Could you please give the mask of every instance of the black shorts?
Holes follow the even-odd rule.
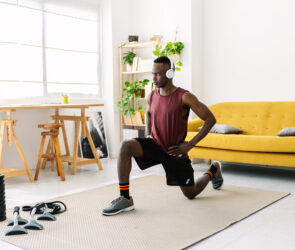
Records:
[[[143,170],[158,164],[162,164],[166,173],[166,177],[167,185],[174,186],[189,186],[194,185],[194,174],[193,176],[194,171],[191,164],[191,160],[188,158],[179,158],[171,156],[165,153],[156,143],[152,138],[135,138],[141,145],[143,149],[144,155],[143,157],[134,157],[139,167],[139,168]]]

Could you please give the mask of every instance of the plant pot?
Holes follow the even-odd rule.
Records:
[[[145,89],[141,89],[141,93],[138,93],[137,91],[136,96],[140,95],[140,98],[145,98]]]

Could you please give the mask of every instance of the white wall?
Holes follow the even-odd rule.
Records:
[[[295,83],[295,76],[294,72],[295,62],[295,31],[294,27],[295,19],[295,2],[291,0],[205,0],[204,4],[204,91],[205,103],[210,104],[226,101],[273,101],[294,100]]]
[[[177,41],[183,42],[185,47],[182,53],[181,60],[184,65],[181,72],[177,72],[174,81],[175,85],[191,90],[191,80],[190,53],[192,44],[191,43],[191,0],[182,0],[184,1],[174,0],[132,0],[132,11],[130,11],[130,19],[131,26],[126,35],[130,34],[132,31],[134,35],[139,35],[139,40],[143,42],[147,40],[154,35],[163,35],[163,41],[166,42],[172,41],[174,42],[176,27],[178,27]],[[153,56],[152,52],[150,56]]]
[[[148,1],[144,0],[133,0],[133,13],[130,15],[132,19],[133,25],[131,25],[129,33],[139,35],[139,41],[147,41],[152,35],[163,35],[163,42],[174,41],[176,27],[178,27],[177,41],[183,42],[185,47],[182,52],[181,59],[183,65],[181,72],[177,72],[174,81],[175,85],[185,88],[193,93],[202,101],[204,100],[203,79],[203,0],[185,0],[181,1],[175,0],[152,0]]]
[[[192,0],[191,5],[191,31],[190,29],[191,37],[191,51],[187,51],[191,55],[190,58],[189,64],[191,68],[191,75],[190,80],[191,88],[191,92],[197,96],[200,101],[204,102],[204,88],[203,81],[204,83],[203,63],[203,59],[204,55],[203,50],[203,31],[204,33],[203,26],[204,26],[203,21],[203,0]],[[193,118],[195,115],[191,113]]]
[[[127,40],[130,29],[130,18],[128,18],[130,11],[132,14],[130,0],[101,0],[102,18],[102,59],[103,71],[104,96],[105,110],[104,115],[106,118],[106,130],[108,142],[110,157],[113,158],[117,157],[119,152],[120,140],[120,114],[117,105],[120,95],[119,60],[119,47],[122,42]]]

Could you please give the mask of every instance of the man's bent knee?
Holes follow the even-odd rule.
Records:
[[[132,141],[133,140],[123,140],[120,145],[120,152],[122,152],[129,151],[131,147]]]
[[[180,186],[182,193],[183,191],[184,196],[191,200],[192,199],[194,199],[197,195],[196,191],[194,186],[190,187]]]
[[[139,157],[143,156],[143,151],[141,146],[139,142],[138,143],[135,139],[131,139],[129,140],[124,140],[121,142],[120,149],[120,154],[126,154],[130,156],[135,156]]]
[[[191,200],[195,198],[196,196],[196,194],[183,194],[190,200]]]

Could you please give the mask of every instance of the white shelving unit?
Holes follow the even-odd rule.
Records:
[[[140,78],[150,79],[150,84],[146,87],[145,92],[145,96],[147,96],[150,92],[152,88],[151,83],[152,73],[152,69],[150,69],[150,71],[137,71],[126,71],[123,60],[124,53],[130,51],[136,53],[137,56],[141,56],[143,48],[144,49],[150,49],[151,51],[150,58],[152,59],[153,58],[152,49],[156,47],[157,42],[147,42],[143,43],[135,43],[123,44],[119,47],[120,57],[120,97],[122,94],[122,90],[124,87],[124,82],[128,80],[128,81],[132,82],[137,79]],[[120,135],[121,141],[123,138],[123,129],[128,129],[143,130],[145,129],[145,125],[129,125],[123,124],[123,117],[121,114],[121,126]],[[136,106],[133,101],[133,105],[136,109]],[[141,104],[145,100],[140,100]]]

